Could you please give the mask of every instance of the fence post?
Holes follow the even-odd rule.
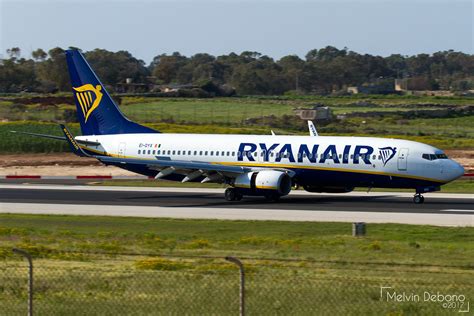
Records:
[[[228,256],[224,259],[235,264],[239,267],[240,273],[240,316],[244,316],[245,314],[245,278],[244,267],[241,261],[234,257]]]
[[[27,252],[23,250],[15,248],[13,248],[12,251],[17,254],[22,256],[28,260],[29,267],[28,288],[28,315],[31,316],[33,315],[33,266],[32,259],[31,255]]]

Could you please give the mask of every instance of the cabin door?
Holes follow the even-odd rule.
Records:
[[[126,144],[125,142],[121,142],[119,143],[118,152],[118,156],[121,157],[125,157]]]
[[[401,148],[398,155],[398,170],[402,171],[406,171],[407,169],[407,165],[408,155],[409,151],[408,148]]]

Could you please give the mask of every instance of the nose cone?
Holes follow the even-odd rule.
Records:
[[[459,177],[463,176],[465,171],[463,167],[458,163],[456,161],[450,160],[449,169],[450,181],[452,181],[459,178]]]

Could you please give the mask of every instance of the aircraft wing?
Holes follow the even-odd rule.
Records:
[[[182,182],[186,182],[204,175],[205,179],[201,182],[215,181],[227,177],[233,178],[241,174],[246,173],[251,171],[251,168],[239,166],[233,166],[196,161],[186,161],[163,159],[160,157],[156,157],[156,159],[139,159],[102,156],[94,156],[103,163],[126,165],[124,164],[144,165],[159,172],[155,178],[157,179],[162,178],[173,173],[178,173],[186,176],[185,177]]]
[[[121,165],[140,165],[158,171],[155,177],[157,179],[176,173],[184,176],[182,182],[186,182],[201,177],[205,178],[200,182],[225,182],[226,178],[234,178],[242,174],[267,168],[259,168],[239,166],[229,165],[199,161],[194,161],[172,160],[168,157],[155,156],[155,159],[143,159],[120,157],[116,157],[97,155],[89,155],[81,148],[69,130],[64,125],[60,124],[61,129],[73,152],[77,155],[95,158],[106,164]],[[295,173],[293,171],[280,168],[272,168],[272,170],[279,170],[288,174],[292,177]]]

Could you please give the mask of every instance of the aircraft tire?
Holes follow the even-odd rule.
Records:
[[[422,204],[424,201],[424,197],[420,194],[416,194],[413,199],[414,203],[417,204]]]
[[[242,200],[243,196],[240,192],[236,192],[235,195],[235,201],[239,201]]]
[[[237,194],[235,188],[227,188],[225,191],[225,199],[228,201],[235,201],[237,196]]]

